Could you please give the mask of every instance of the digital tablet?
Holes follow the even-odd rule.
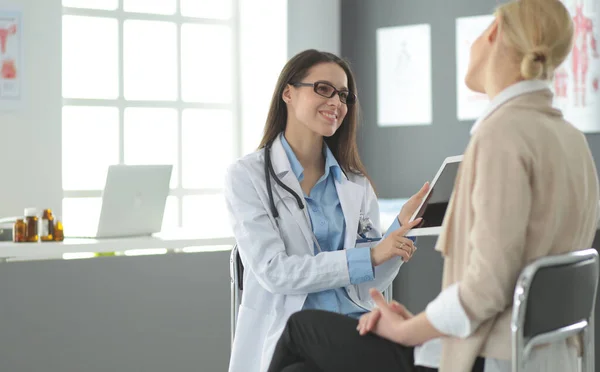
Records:
[[[446,157],[430,185],[430,188],[423,201],[409,221],[413,221],[421,216],[423,219],[422,223],[418,226],[409,231],[406,235],[407,237],[422,236],[436,236],[440,234],[442,224],[453,190],[456,177],[458,173],[459,166],[464,156],[460,155],[458,156]]]

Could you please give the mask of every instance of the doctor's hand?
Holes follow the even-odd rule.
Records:
[[[408,200],[403,206],[398,216],[398,220],[402,226],[406,225],[421,203],[429,190],[429,182],[426,182],[421,189]]]
[[[405,237],[404,235],[411,229],[419,224],[423,219],[419,218],[414,221],[408,223],[391,233],[377,245],[371,249],[371,262],[373,266],[378,266],[392,258],[397,257],[401,257],[404,262],[408,262],[416,249],[412,240]]]
[[[405,321],[414,316],[402,305],[394,301],[388,304],[381,293],[375,289],[371,289],[370,293],[377,307],[369,313],[362,316],[357,327],[360,335],[365,335],[370,332],[394,342],[399,342],[399,326]]]

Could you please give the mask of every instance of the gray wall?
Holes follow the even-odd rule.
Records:
[[[340,8],[342,0],[288,0],[288,57],[291,58],[296,54],[306,49],[316,49],[333,53],[339,55],[341,44],[340,26],[341,16]]]
[[[467,16],[490,14],[497,4],[497,0],[458,0],[454,1],[440,0],[379,0],[375,1],[359,0],[344,0],[342,8],[342,55],[350,60],[357,78],[363,114],[362,126],[359,135],[359,146],[362,158],[374,181],[380,197],[408,197],[418,190],[424,182],[432,178],[446,156],[462,154],[469,139],[469,131],[473,121],[458,122],[456,109],[455,18]],[[376,28],[426,23],[431,24],[432,60],[433,124],[429,126],[418,126],[381,128],[377,127],[376,54]],[[600,163],[600,135],[587,135],[596,163]]]
[[[230,316],[229,251],[136,257],[110,257],[68,261],[62,260],[30,262],[0,263],[0,371],[88,372],[112,371],[119,372],[176,372],[227,371],[230,351]]]

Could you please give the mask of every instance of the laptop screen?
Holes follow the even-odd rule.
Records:
[[[432,186],[427,198],[418,211],[415,218],[423,217],[423,221],[417,228],[437,227],[441,226],[452,194],[455,180],[461,162],[457,161],[455,162],[446,163],[438,178]]]

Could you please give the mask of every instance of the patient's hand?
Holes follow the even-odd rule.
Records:
[[[432,339],[443,337],[445,335],[436,329],[427,318],[426,314],[422,311],[418,316],[414,316],[402,305],[395,302],[387,304],[381,293],[374,289],[370,289],[370,293],[376,304],[376,309],[369,313],[364,315],[360,320],[357,329],[362,336],[370,332],[388,340],[396,343],[408,346],[413,346],[420,345]]]
[[[411,318],[415,316],[403,305],[394,300],[389,304],[392,311],[393,311],[400,315],[406,320],[410,319]]]
[[[382,337],[393,341],[397,333],[395,328],[402,322],[412,318],[414,315],[401,304],[395,301],[387,303],[380,292],[372,288],[370,292],[377,305],[377,307],[370,312],[365,314],[359,319],[359,323],[357,329],[360,335],[365,335],[370,332],[372,332]]]
[[[429,182],[426,182],[421,189],[408,200],[403,206],[398,216],[399,221],[403,226],[407,224],[412,216],[415,212],[423,200],[425,196],[429,190]]]

